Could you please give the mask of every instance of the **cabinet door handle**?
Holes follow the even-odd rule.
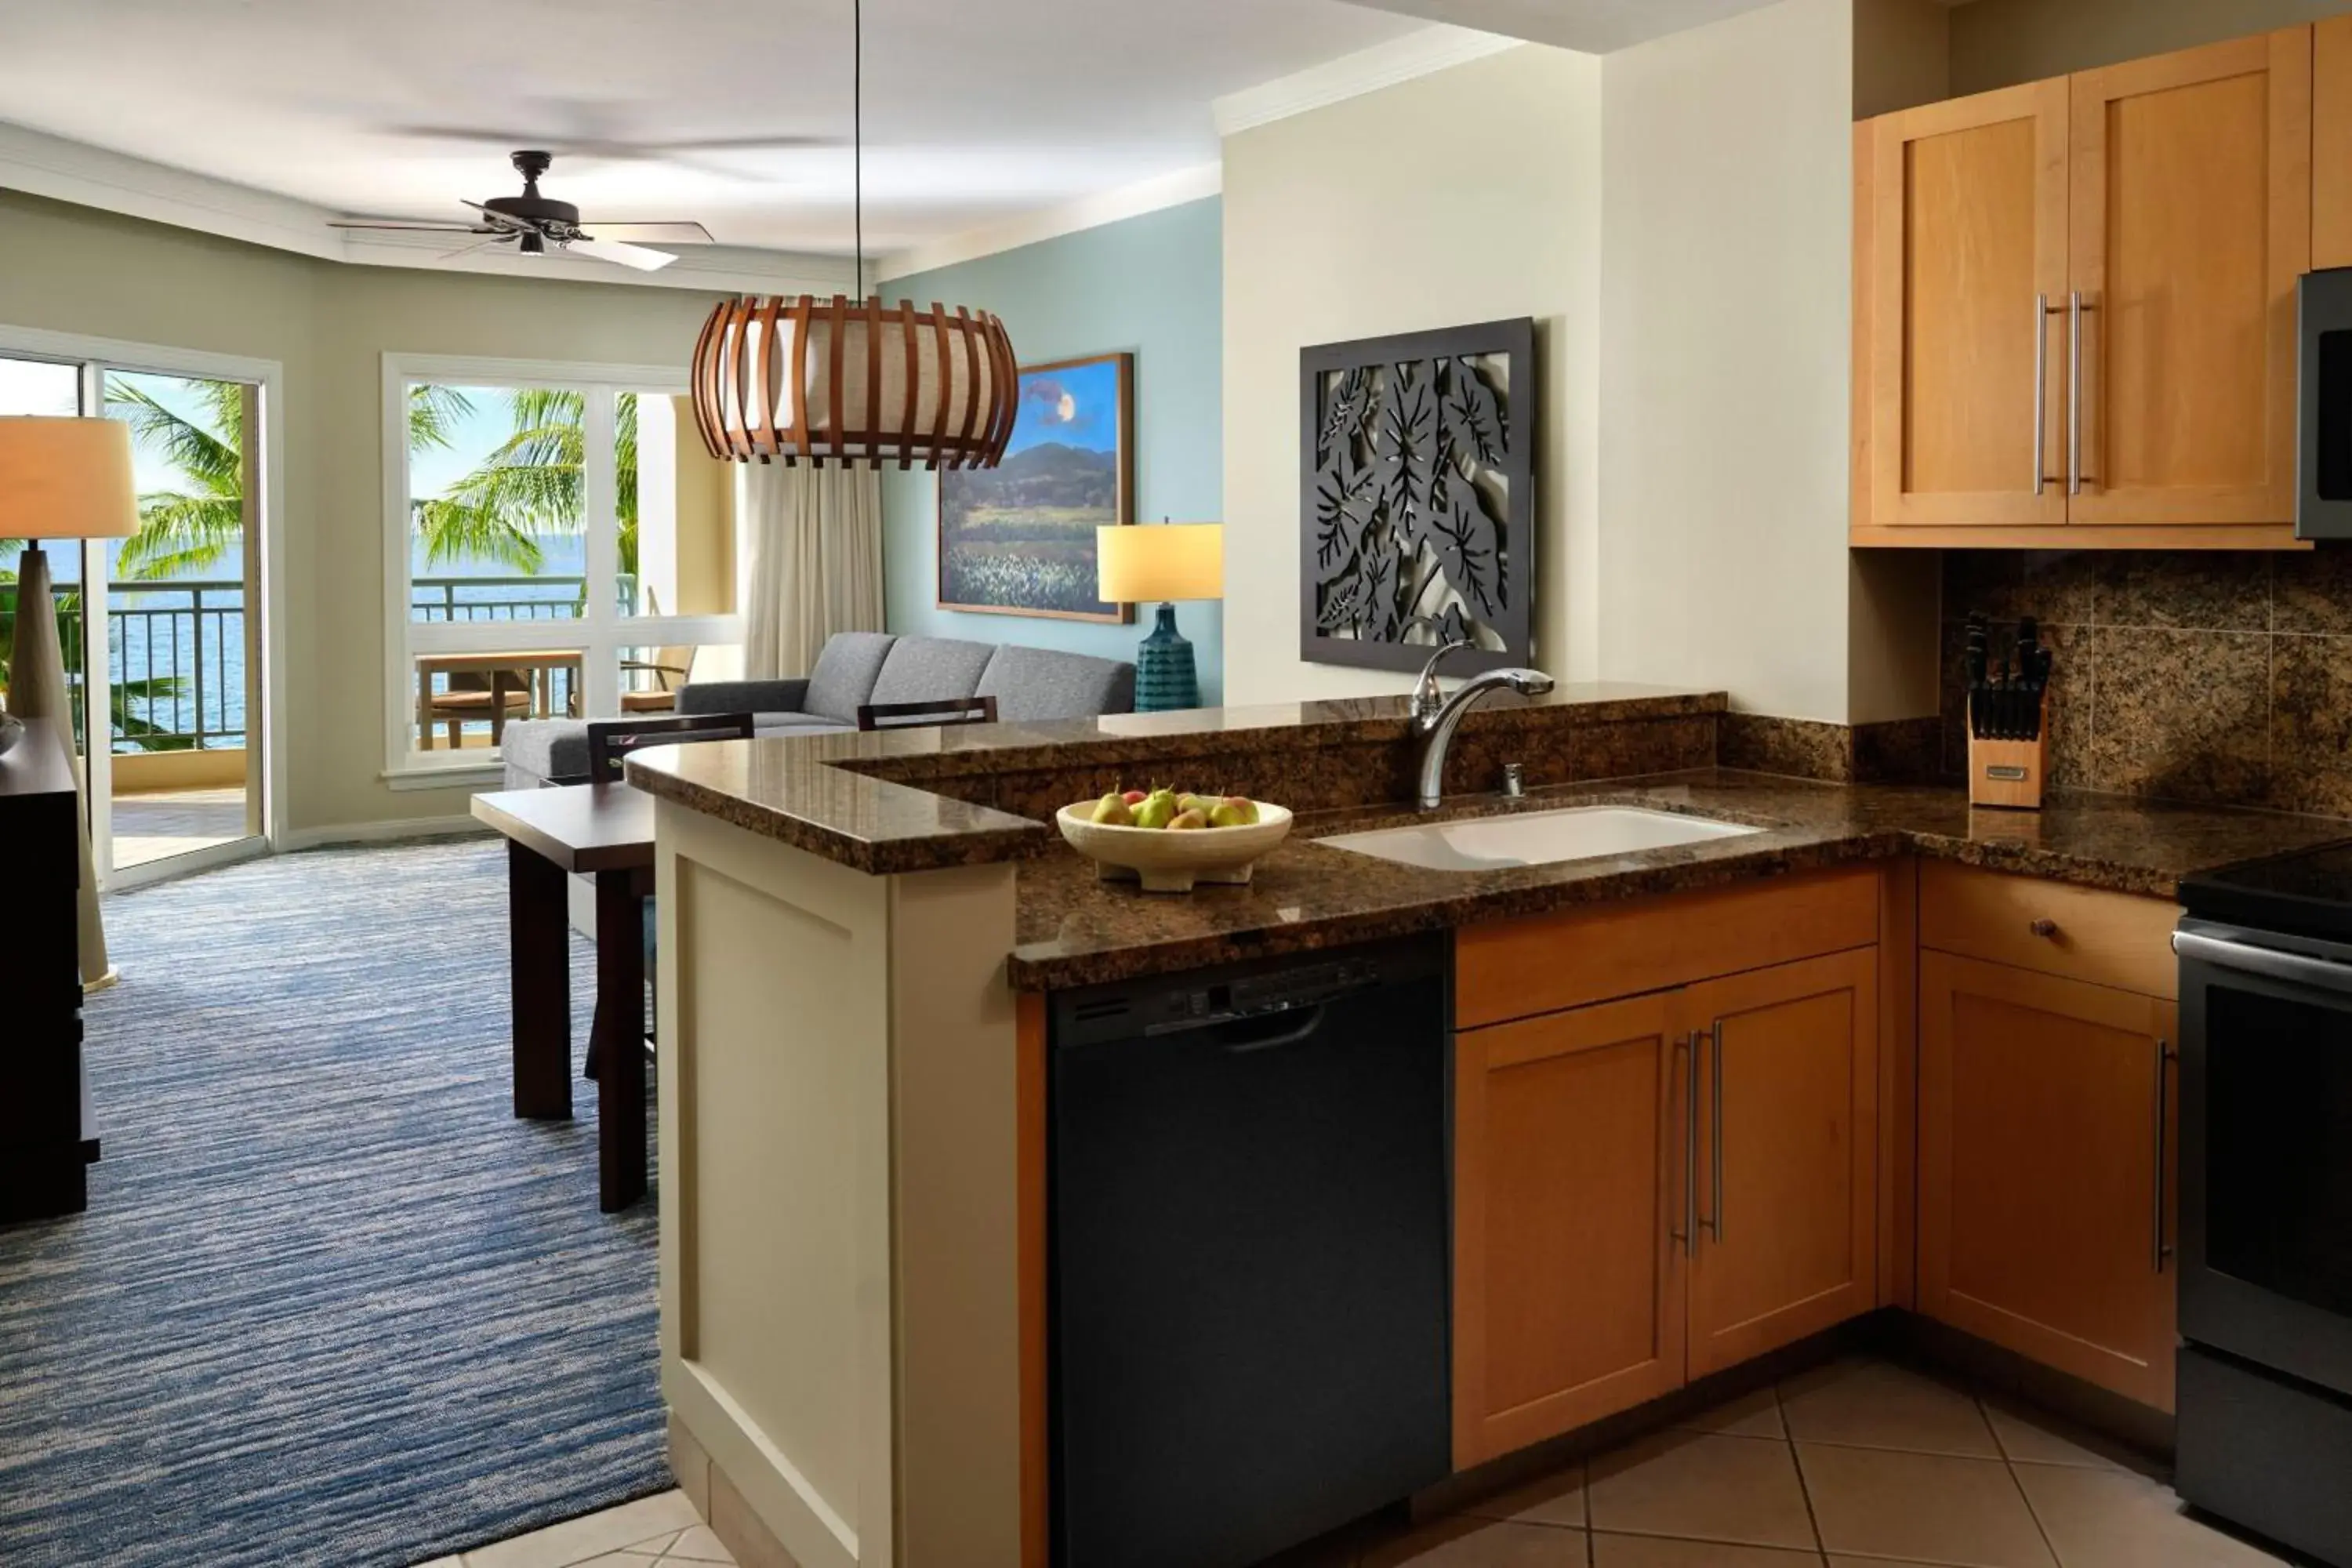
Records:
[[[1709,1066],[1711,1106],[1710,1148],[1711,1214],[1699,1221],[1699,1226],[1711,1233],[1718,1246],[1724,1239],[1723,1117],[1722,1021],[1718,1017],[1704,1034],[1710,1039]],[[1694,1066],[1696,1069],[1696,1034],[1694,1037]]]
[[[1683,1173],[1683,1197],[1682,1229],[1669,1231],[1672,1240],[1681,1245],[1687,1258],[1694,1248],[1696,1226],[1696,1149],[1697,1131],[1697,1043],[1700,1033],[1696,1030],[1673,1044],[1675,1055],[1687,1057],[1687,1079],[1685,1124],[1685,1170]]]
[[[2069,389],[2067,479],[2069,496],[2081,495],[2085,482],[2083,462],[2084,386],[2083,316],[2097,308],[2095,304],[2086,302],[2081,290],[2071,291],[2068,304],[2069,330]]]
[[[2173,1249],[2166,1243],[2165,1166],[2168,1151],[2168,1065],[2177,1058],[2167,1039],[2158,1038],[2155,1050],[2154,1144],[2155,1162],[2152,1178],[2152,1268],[2160,1276]]]
[[[2049,316],[2052,311],[2047,293],[2036,293],[2034,315],[2034,364],[2032,459],[2033,463],[2032,492],[2037,498],[2044,494],[2047,482],[2047,442],[2046,437]]]
[[[2034,936],[2046,939],[2055,938],[2058,929],[2055,921],[2046,917],[2032,919],[2029,923],[2029,932]]]

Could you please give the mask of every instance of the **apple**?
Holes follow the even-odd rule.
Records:
[[[1124,792],[1121,797],[1125,804],[1130,808],[1139,805],[1149,797],[1149,792],[1139,789],[1131,789]]]

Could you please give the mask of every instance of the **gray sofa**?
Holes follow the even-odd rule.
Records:
[[[690,683],[678,690],[676,707],[680,713],[752,712],[760,735],[785,735],[855,729],[859,705],[993,695],[1000,721],[1014,722],[1084,717],[1131,710],[1136,670],[1130,663],[1034,647],[877,633],[841,633],[830,638],[808,678]],[[507,724],[502,747],[506,788],[527,788],[586,779],[586,726],[582,721],[549,720]]]

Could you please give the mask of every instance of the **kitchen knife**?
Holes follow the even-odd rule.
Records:
[[[1967,682],[1966,709],[1971,732],[1979,738],[1987,737],[1989,716],[1986,710],[1989,700],[1987,687],[1988,652],[1988,621],[1983,612],[1972,612],[1968,618],[1965,666]]]

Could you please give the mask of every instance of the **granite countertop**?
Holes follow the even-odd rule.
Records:
[[[626,778],[646,792],[868,873],[880,875],[1033,858],[1055,852],[1063,843],[1051,823],[941,795],[924,785],[1082,764],[1110,769],[1179,769],[1187,759],[1248,752],[1277,756],[1301,745],[1405,742],[1409,721],[1407,699],[1387,696],[1044,721],[819,733],[647,749],[627,757]],[[1543,699],[1491,699],[1468,717],[1463,734],[1504,737],[1519,729],[1589,726],[1722,711],[1724,694],[1615,683],[1564,684]]]
[[[1259,863],[1248,887],[1200,887],[1187,896],[1144,894],[1131,884],[1098,882],[1092,863],[1060,847],[1020,868],[1017,942],[1007,973],[1019,990],[1058,989],[1634,897],[1695,889],[1910,853],[2143,896],[2172,899],[2182,876],[2212,866],[2351,837],[2352,823],[2250,811],[2172,805],[2109,796],[2056,795],[2038,813],[1972,809],[1958,787],[1826,784],[1717,768],[1538,791],[1518,801],[1465,801],[1452,817],[1604,803],[1635,804],[1763,826],[1759,834],[1623,856],[1483,872],[1425,870],[1316,843],[1331,834],[1429,820],[1407,808],[1381,807],[1301,816],[1289,840]]]

